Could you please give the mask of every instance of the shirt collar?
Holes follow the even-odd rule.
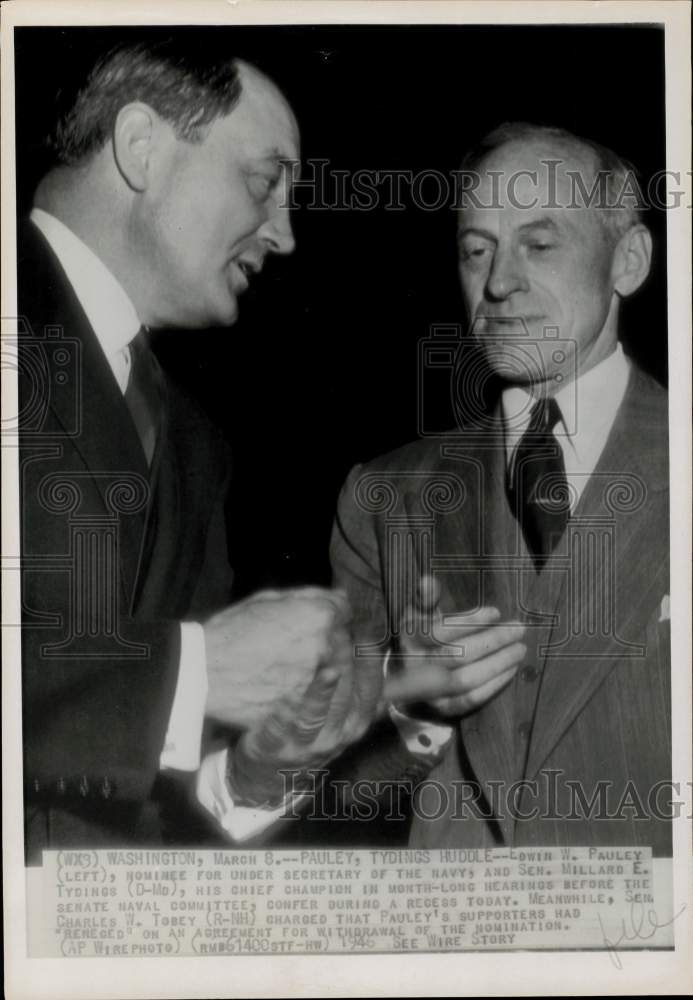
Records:
[[[107,358],[110,362],[116,354],[126,348],[139,331],[141,324],[133,304],[122,286],[93,251],[57,218],[41,209],[33,208],[29,218],[39,229],[57,256]]]
[[[573,452],[578,463],[585,468],[594,467],[608,436],[625,393],[630,370],[630,364],[619,343],[609,356],[577,379],[570,382],[556,393],[556,400],[561,410],[562,420],[554,431],[564,450],[568,448]],[[506,451],[509,457],[528,424],[534,397],[523,388],[512,386],[502,392],[502,409],[507,445]]]

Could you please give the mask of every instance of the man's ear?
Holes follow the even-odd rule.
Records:
[[[119,111],[115,122],[113,134],[113,146],[116,163],[121,174],[131,189],[140,192],[147,188],[151,156],[155,139],[156,114],[147,104],[137,102],[123,106]]]
[[[637,290],[649,275],[652,255],[652,238],[649,230],[642,224],[635,224],[620,239],[615,249],[612,269],[614,289],[621,297],[627,297]]]

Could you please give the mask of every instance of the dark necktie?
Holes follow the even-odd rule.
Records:
[[[537,572],[541,570],[564,533],[570,510],[568,487],[562,450],[553,432],[554,428],[561,418],[560,409],[554,398],[537,400],[532,410],[529,424],[517,447],[508,483],[507,492],[511,510],[521,526],[527,547],[532,554]]]
[[[125,398],[137,431],[147,463],[151,465],[158,433],[161,403],[158,369],[156,362],[147,344],[145,330],[141,329],[130,345],[131,366],[129,378],[125,393]]]

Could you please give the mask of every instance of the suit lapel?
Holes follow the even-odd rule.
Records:
[[[156,374],[157,386],[159,393],[159,421],[155,446],[150,467],[148,468],[149,500],[144,515],[134,589],[132,593],[131,608],[133,612],[138,608],[151,560],[163,511],[161,509],[160,482],[169,433],[169,402],[166,382],[157,360],[152,352],[152,362]],[[169,505],[173,497],[178,497],[174,490],[172,498],[170,489],[164,502]],[[175,513],[172,509],[168,513]]]
[[[65,432],[64,447],[73,447],[80,456],[99,497],[103,511],[113,515],[112,490],[115,483],[133,484],[144,493],[145,502],[126,513],[118,511],[120,574],[124,596],[129,604],[133,591],[145,523],[145,514],[150,491],[149,472],[136,431],[125,402],[95,335],[56,257],[36,228],[29,223],[23,232],[20,245],[19,290],[19,310],[30,319],[32,337],[42,341],[46,327],[62,331],[62,339],[74,345],[75,361],[74,375],[65,385],[55,384],[50,385],[50,408]]]
[[[635,369],[622,405],[604,451],[576,509],[571,534],[571,572],[562,575],[563,583],[558,592],[556,624],[549,640],[545,670],[539,694],[525,776],[532,779],[564,733],[617,664],[646,653],[638,639],[667,587],[667,568],[661,561],[662,538],[650,529],[660,515],[666,524],[666,490],[668,482],[666,443],[666,397]]]
[[[501,423],[498,416],[492,428],[475,435],[472,445],[448,446],[444,454],[451,460],[470,462],[477,480],[476,496],[470,495],[459,516],[465,520],[466,546],[462,551],[461,572],[453,574],[450,587],[454,600],[454,610],[463,611],[478,603],[497,606],[504,618],[517,616],[514,563],[517,557],[518,534],[505,497],[505,456]],[[515,776],[513,685],[511,684],[477,711],[460,720],[460,730],[467,757],[476,777],[482,784],[488,779],[513,780]],[[471,555],[477,567],[470,576],[464,569],[464,562]],[[446,542],[443,551],[459,552],[459,540],[455,549],[451,540]],[[468,474],[462,477],[469,483],[472,477]]]

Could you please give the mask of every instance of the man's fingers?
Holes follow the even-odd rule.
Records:
[[[321,606],[335,614],[337,622],[343,625],[348,624],[351,618],[351,612],[348,597],[344,590],[312,586],[281,589],[267,589],[255,592],[247,601],[303,601],[316,606]]]
[[[385,700],[394,704],[422,700],[427,700],[440,694],[447,693],[450,687],[450,672],[442,658],[439,663],[433,658],[422,658],[420,662],[399,673],[389,673],[385,681],[384,694]]]
[[[334,589],[329,592],[329,600],[334,604],[336,612],[336,624],[343,626],[347,626],[352,620],[353,614],[350,602],[346,591],[339,589]]]
[[[445,613],[442,617],[442,623],[445,628],[452,630],[458,628],[470,633],[497,622],[502,615],[498,607],[485,606],[471,612],[463,612]]]
[[[279,600],[283,596],[284,592],[276,589],[264,589],[253,593],[250,597],[246,599],[247,602],[254,601],[274,601]]]
[[[342,673],[338,667],[328,663],[318,668],[304,694],[300,699],[291,694],[276,700],[270,713],[248,735],[250,744],[260,756],[273,757],[280,754],[287,744],[307,744],[313,741],[324,725],[334,694]]]
[[[332,600],[334,595],[341,592],[324,587],[310,585],[302,587],[291,587],[276,591],[263,591],[258,593],[274,593],[285,598],[300,598],[308,600],[319,599],[325,599]]]
[[[489,655],[498,650],[521,640],[527,630],[523,624],[513,622],[500,625],[495,625],[473,632],[446,636],[446,631],[443,627],[434,629],[435,638],[446,645],[446,661],[449,667],[454,669],[465,664],[469,665]]]
[[[448,693],[453,696],[472,692],[480,688],[511,668],[515,669],[524,660],[527,650],[523,643],[517,642],[498,650],[470,665],[460,667],[450,673],[450,681]]]
[[[517,666],[515,665],[500,674],[474,690],[463,695],[447,697],[435,700],[432,705],[440,714],[446,717],[457,717],[462,716],[480,707],[508,684],[516,674]]]
[[[342,625],[335,624],[331,630],[327,640],[325,661],[347,671],[353,667],[354,653],[354,643],[350,631]]]
[[[435,610],[440,600],[441,594],[441,587],[436,577],[424,573],[420,578],[418,584],[414,603],[417,610],[424,613],[430,613]]]
[[[292,725],[294,741],[300,744],[307,745],[314,741],[325,724],[329,713],[331,702],[341,677],[341,672],[338,667],[329,664],[319,667],[300,704],[297,709]]]
[[[401,645],[405,652],[414,652],[418,649],[432,649],[444,653],[442,647],[458,644],[459,639],[465,639],[477,632],[497,623],[502,615],[497,607],[483,607],[472,612],[462,613],[458,612],[441,614],[438,610],[423,612],[410,605],[405,614],[402,625]]]
[[[471,664],[489,655],[497,650],[521,640],[527,628],[520,622],[497,625],[492,624],[482,629],[475,624],[470,632],[467,628],[446,629],[440,621],[433,625],[432,635],[411,640],[403,636],[400,640],[400,646],[404,655],[411,657],[412,661],[409,669],[417,670],[416,657],[425,658],[427,662],[452,670]],[[496,609],[484,609],[491,620]]]
[[[419,664],[410,664],[408,668],[400,673],[389,673],[385,683],[384,697],[391,703],[406,702],[463,696],[481,687],[510,669],[515,671],[526,655],[526,646],[519,641],[493,650],[487,655],[468,663],[463,659],[440,656],[422,657]]]
[[[416,646],[425,645],[431,642],[433,623],[439,619],[438,605],[441,595],[441,588],[436,578],[430,575],[421,575],[411,601],[407,605],[400,623],[403,643]]]

